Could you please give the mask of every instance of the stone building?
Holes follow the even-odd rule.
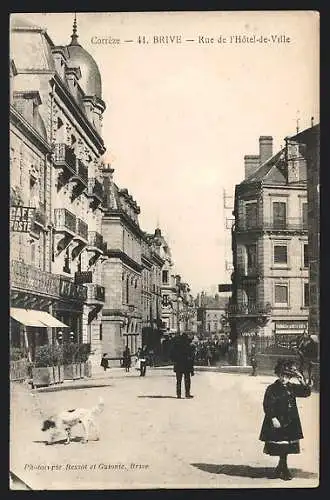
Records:
[[[225,320],[229,299],[229,297],[224,297],[217,294],[214,296],[209,296],[203,292],[199,296],[199,293],[196,300],[198,329],[197,331],[198,335],[204,338],[210,338],[215,335],[225,333]]]
[[[102,351],[112,358],[120,358],[126,345],[133,355],[141,345],[142,311],[141,297],[142,255],[142,242],[144,234],[139,225],[138,216],[140,212],[140,208],[127,190],[119,188],[113,180],[113,169],[108,166],[104,166],[102,171],[105,191],[105,199],[104,204],[105,210],[102,222],[102,235],[107,246],[106,259],[103,265],[103,282],[106,289],[105,305],[102,311]]]
[[[320,270],[320,125],[318,124],[309,128],[290,138],[290,140],[299,143],[304,149],[304,154],[307,164],[307,186],[308,208],[308,249],[309,271],[309,334],[319,336],[320,330],[319,305],[320,289],[319,268]]]
[[[147,347],[148,350],[153,350],[157,353],[160,349],[161,329],[162,325],[161,318],[161,273],[165,260],[160,256],[161,250],[161,232],[158,227],[153,234],[146,234],[142,240],[142,287],[141,292],[142,314],[142,345]]]
[[[232,339],[237,348],[238,364],[246,364],[252,341],[264,346],[270,336],[285,344],[293,343],[307,328],[309,299],[308,286],[308,255],[306,163],[302,150],[288,140],[285,148],[273,156],[271,136],[260,137],[260,155],[245,156],[245,180],[235,187],[235,206],[234,210],[235,222],[232,232],[232,244],[234,271],[232,277],[232,295],[229,311],[232,330]]]
[[[11,306],[14,310],[13,331],[23,324],[31,335],[31,339],[37,339],[30,329],[44,328],[40,313],[48,313],[62,323],[50,320],[50,328],[62,325],[68,326],[63,331],[65,340],[67,332],[74,331],[74,341],[92,343],[92,348],[99,349],[101,316],[100,311],[104,302],[104,289],[101,282],[101,266],[105,248],[101,234],[103,190],[101,181],[100,158],[106,150],[101,135],[102,117],[105,107],[102,97],[101,77],[97,65],[91,55],[79,44],[75,21],[69,45],[55,46],[45,30],[16,15],[12,15],[11,32],[11,59],[10,160],[12,207],[22,206],[36,209],[31,229],[23,233],[13,226],[10,236],[11,284]],[[18,212],[12,208],[12,217],[19,218]],[[49,339],[55,335],[55,329],[48,331]]]

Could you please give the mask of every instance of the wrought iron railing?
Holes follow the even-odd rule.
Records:
[[[88,167],[84,165],[84,163],[79,159],[77,159],[76,171],[78,176],[81,178],[85,185],[86,184],[87,186],[88,180]]]
[[[59,209],[55,209],[54,211],[55,217],[55,229],[62,231],[67,229],[72,232],[76,234],[76,216],[68,210],[63,208]]]
[[[81,272],[81,271],[75,273],[75,283],[78,284],[92,283],[93,275],[92,271],[85,271]]]
[[[102,251],[103,251],[104,244],[103,240],[103,236],[99,233],[95,231],[89,231],[88,234],[88,242],[91,247],[95,247]]]
[[[240,220],[236,220],[233,230],[237,232],[246,231],[265,231],[269,230],[292,231],[307,231],[308,227],[307,222],[301,218],[272,219],[262,218],[247,220],[246,219]]]
[[[81,237],[86,240],[88,240],[88,224],[87,224],[82,220],[79,218],[77,218],[76,229],[76,233]]]
[[[64,298],[68,298],[75,299],[83,301],[86,300],[87,296],[87,290],[85,286],[80,284],[75,284],[71,279],[61,276],[60,279],[60,294],[59,292],[60,297]]]
[[[100,181],[99,181],[95,178],[89,178],[88,181],[88,195],[91,196],[95,196],[101,201],[103,200],[104,192],[103,186]]]
[[[58,275],[43,271],[29,264],[20,261],[12,260],[11,265],[10,278],[11,288],[15,288],[25,290],[38,292],[42,291],[43,294],[50,296],[59,296],[60,284],[60,279]]]
[[[76,170],[76,156],[72,148],[66,144],[62,143],[55,144],[53,157],[55,166],[61,166],[59,167],[68,166],[74,173]]]
[[[105,298],[105,289],[103,286],[93,283],[87,285],[87,299],[94,300],[96,300],[104,302]]]
[[[251,302],[247,303],[229,304],[228,311],[229,315],[270,315],[272,307],[270,303],[262,303]]]

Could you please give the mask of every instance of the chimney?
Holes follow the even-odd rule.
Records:
[[[245,180],[246,179],[252,175],[258,168],[260,164],[260,159],[259,155],[245,155],[244,158]]]
[[[259,139],[259,147],[260,165],[262,164],[270,158],[273,154],[273,140],[272,136],[260,136]]]

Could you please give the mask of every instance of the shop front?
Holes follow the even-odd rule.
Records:
[[[308,319],[304,320],[278,320],[274,321],[275,331],[275,344],[283,346],[292,348],[297,346],[298,341],[308,330]]]

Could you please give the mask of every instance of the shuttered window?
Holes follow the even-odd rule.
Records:
[[[273,202],[273,220],[274,228],[279,228],[277,229],[285,228],[286,226],[286,203],[284,202]]]

